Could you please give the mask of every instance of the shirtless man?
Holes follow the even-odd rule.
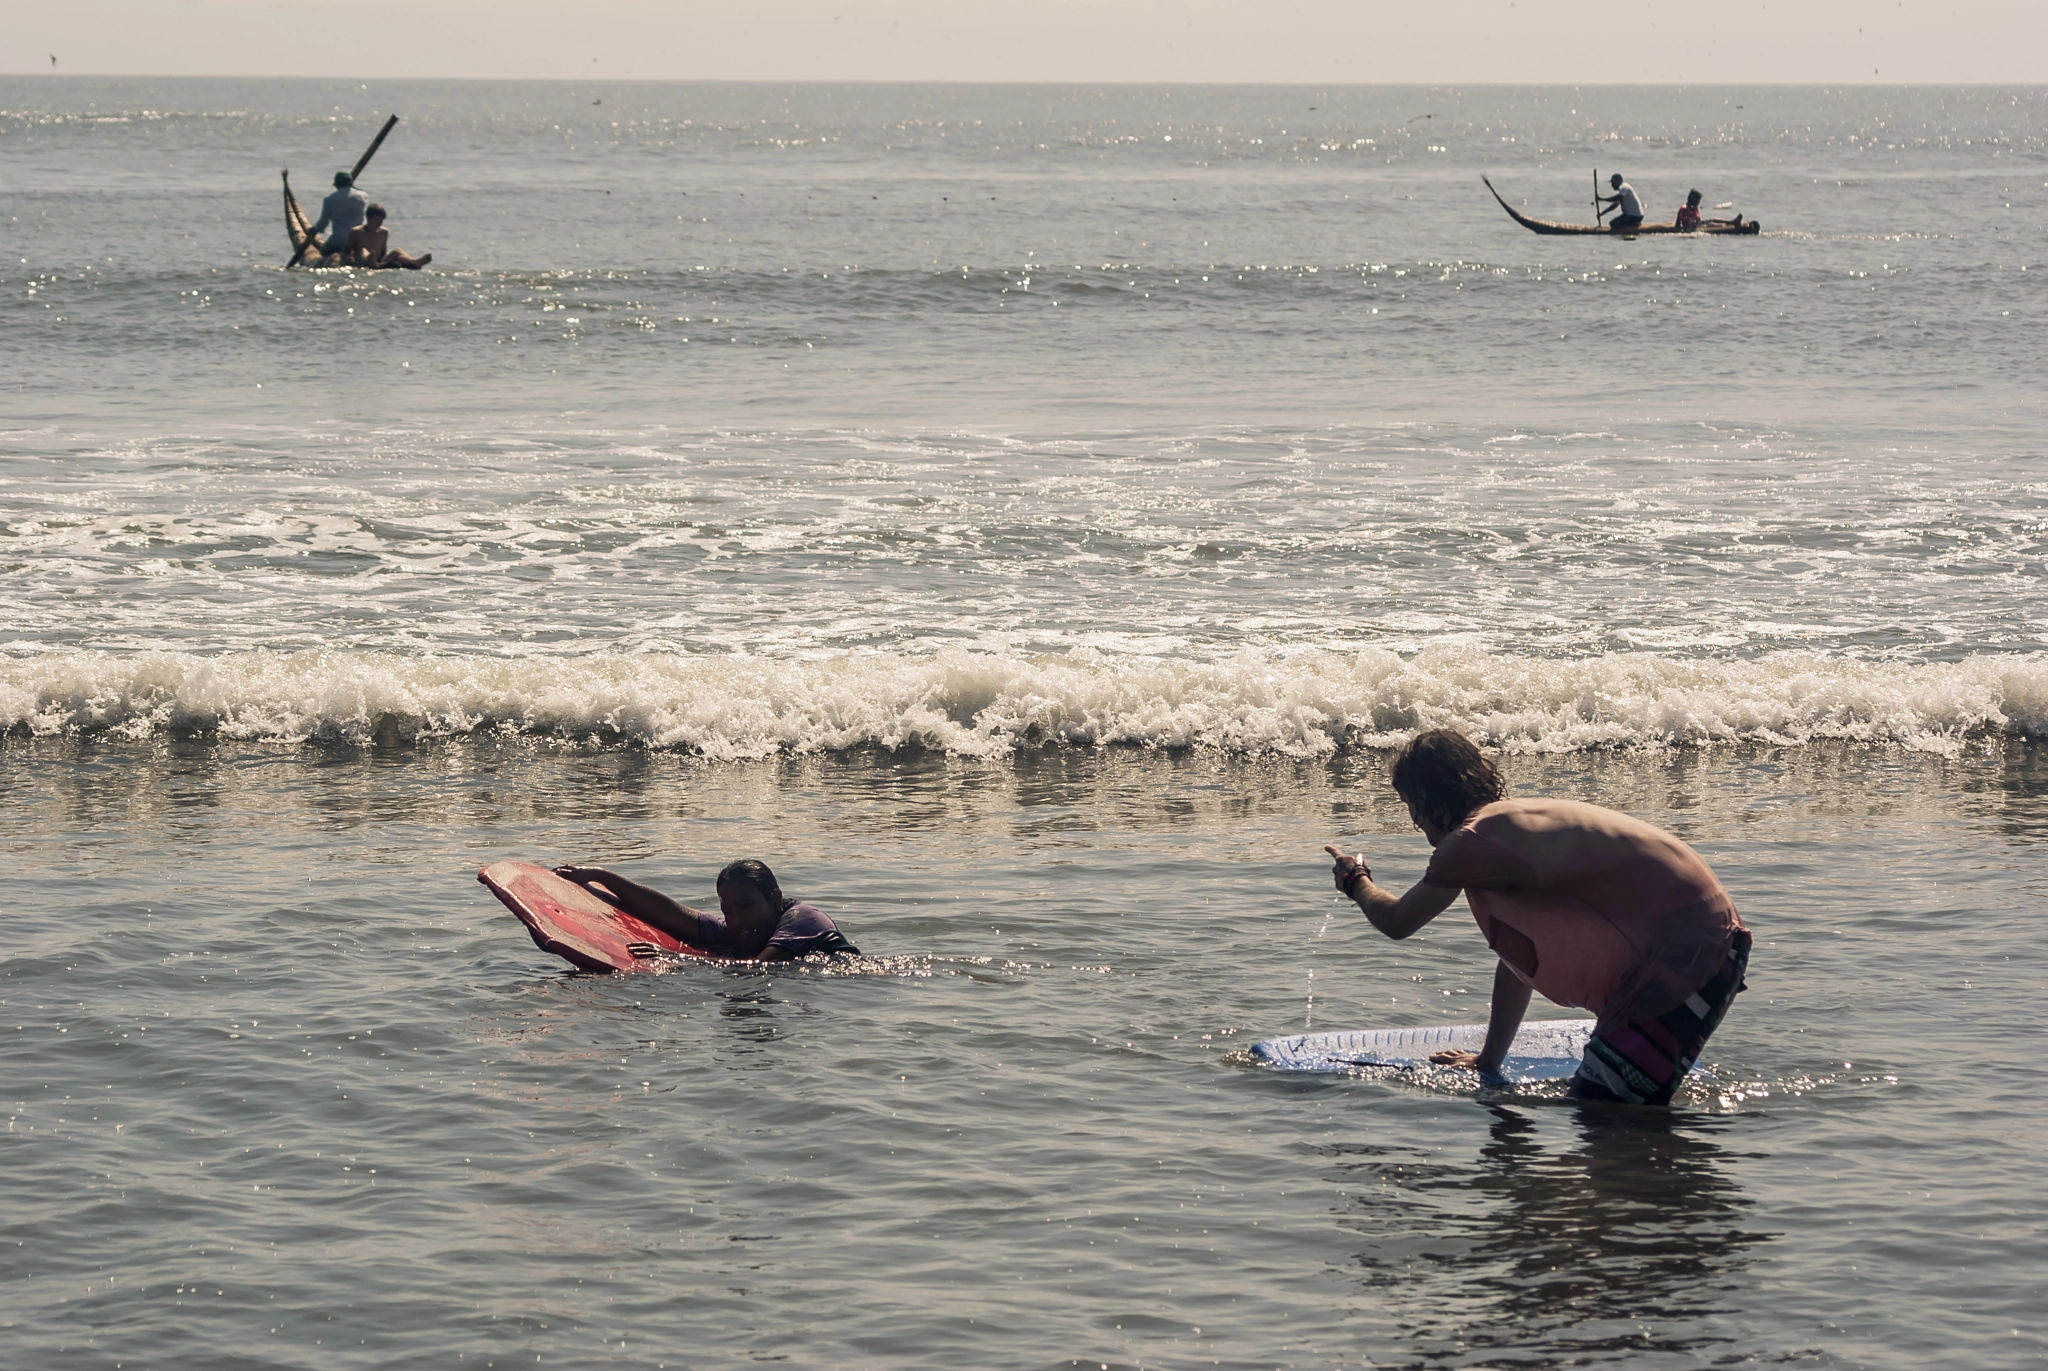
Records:
[[[1331,849],[1336,884],[1390,939],[1405,939],[1429,923],[1463,892],[1481,930],[1497,957],[1487,1036],[1481,1052],[1439,1052],[1431,1061],[1478,1070],[1483,1080],[1496,1080],[1535,989],[1558,1003],[1590,1009],[1599,1018],[1571,1087],[1578,1098],[1663,1105],[1691,1068],[1743,984],[1752,940],[1727,893],[1701,858],[1677,838],[1630,816],[1574,800],[1507,800],[1497,770],[1462,733],[1442,728],[1417,735],[1396,754],[1390,769],[1392,784],[1435,852],[1421,881],[1400,896],[1375,884],[1363,859]]]
[[[824,912],[810,904],[783,896],[774,873],[759,860],[741,859],[720,870],[716,884],[720,915],[687,908],[668,896],[601,867],[570,865],[556,868],[556,874],[586,888],[682,942],[728,960],[770,962],[794,959],[815,953],[841,952],[858,955],[858,951]],[[636,957],[655,957],[661,950],[648,943],[628,944]]]
[[[416,258],[388,247],[388,234],[384,226],[386,211],[380,204],[372,203],[367,206],[365,223],[351,232],[347,249],[347,260],[350,265],[373,268],[396,267],[416,270],[430,264],[432,253]]]

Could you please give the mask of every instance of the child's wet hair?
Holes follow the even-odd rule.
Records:
[[[1388,768],[1393,789],[1421,816],[1447,832],[1458,828],[1472,812],[1505,796],[1504,784],[1496,768],[1465,735],[1453,729],[1434,729],[1415,735],[1397,751]]]
[[[716,885],[721,888],[731,885],[741,884],[749,886],[771,901],[779,899],[781,895],[778,881],[771,869],[763,862],[756,859],[739,859],[728,864],[717,874]]]

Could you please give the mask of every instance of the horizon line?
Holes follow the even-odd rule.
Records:
[[[1677,81],[1601,82],[1569,81],[1308,81],[1213,79],[1104,80],[1056,79],[817,77],[700,77],[416,76],[341,76],[223,72],[187,73],[107,71],[78,72],[34,69],[0,72],[0,79],[274,80],[353,84],[412,82],[494,82],[567,85],[600,84],[739,86],[890,86],[1157,88],[1200,87],[1302,89],[1565,89],[1598,90],[1665,89],[1744,89],[1917,88],[1988,89],[2048,92],[2048,82],[2027,82],[1858,79],[1826,82],[1750,81],[1681,82]]]

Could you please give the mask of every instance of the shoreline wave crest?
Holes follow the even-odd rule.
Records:
[[[1793,654],[1750,660],[1685,659],[1642,653],[1555,660],[1445,644],[1405,656],[1383,649],[1266,649],[1195,661],[1084,650],[1056,657],[956,651],[914,657],[862,652],[802,661],[752,657],[603,653],[577,657],[414,656],[364,651],[190,653],[53,651],[0,660],[0,729],[15,737],[98,736],[136,740],[183,732],[240,741],[378,743],[500,734],[635,745],[727,761],[866,748],[920,748],[986,758],[1040,746],[1128,746],[1298,757],[1394,746],[1418,729],[1452,725],[1506,752],[1849,740],[1951,754],[1971,738],[2048,735],[2048,654],[1981,654],[1953,662],[1914,663]]]

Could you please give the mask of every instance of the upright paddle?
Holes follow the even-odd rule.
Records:
[[[393,113],[351,170],[350,181],[352,185],[381,146],[385,139],[399,121],[399,116]],[[307,238],[300,246],[287,266],[288,269],[298,264],[313,241],[310,232]]]
[[[1604,215],[1606,211],[1601,207],[1599,191],[1600,185],[1597,169],[1596,167],[1593,171],[1593,206],[1596,212],[1596,224],[1604,224]]]

